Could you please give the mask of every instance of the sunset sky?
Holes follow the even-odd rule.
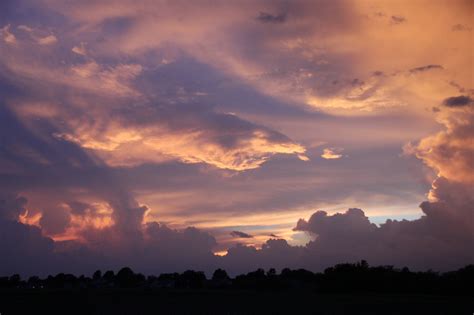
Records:
[[[235,273],[263,267],[302,267],[314,270],[336,263],[366,258],[370,263],[446,270],[474,262],[474,172],[473,1],[406,0],[388,1],[276,1],[40,0],[1,0],[0,13],[0,273],[84,272],[127,265],[144,272],[180,271],[191,268],[208,271],[221,266]]]

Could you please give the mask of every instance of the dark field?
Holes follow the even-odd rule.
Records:
[[[224,290],[168,290],[116,289],[97,289],[93,290],[48,290],[44,291],[26,290],[0,290],[0,310],[2,315],[21,314],[180,314],[364,314],[473,314],[474,304],[472,298],[468,297],[381,295],[363,295],[355,294],[349,295],[319,294],[301,291],[282,291],[278,292],[245,290],[228,291]]]

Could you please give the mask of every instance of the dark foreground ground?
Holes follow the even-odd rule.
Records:
[[[428,314],[432,315],[443,314],[450,315],[461,314],[472,315],[474,311],[474,302],[472,297],[423,295],[394,295],[354,294],[350,295],[330,294],[320,294],[295,290],[291,291],[219,290],[147,290],[127,289],[63,290],[0,290],[0,315],[21,314],[172,314],[357,314]]]

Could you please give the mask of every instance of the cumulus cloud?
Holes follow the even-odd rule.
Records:
[[[347,235],[357,235],[362,237],[366,237],[365,233],[369,234],[371,230],[375,229],[377,225],[370,223],[370,222],[361,209],[351,208],[343,214],[337,213],[329,217],[325,211],[319,211],[313,214],[308,221],[303,220],[299,220],[295,228],[298,231],[308,231],[316,234],[321,242],[329,240],[337,241],[338,240],[344,242],[347,240]]]
[[[362,210],[353,208],[341,213],[330,215],[324,211],[317,211],[308,220],[300,219],[294,230],[310,233],[314,239],[302,247],[289,246],[279,239],[280,244],[273,253],[288,266],[320,269],[340,262],[366,259],[374,264],[386,264],[421,269],[430,268],[440,270],[457,268],[474,262],[473,247],[474,236],[473,205],[474,188],[473,183],[474,147],[472,141],[474,134],[473,111],[471,107],[460,107],[444,113],[438,112],[440,121],[445,125],[446,130],[421,140],[413,149],[413,153],[431,167],[438,171],[438,177],[434,180],[427,201],[421,203],[422,217],[414,220],[388,220],[378,226],[370,222],[368,218]],[[274,265],[269,258],[272,246],[267,243],[260,251],[252,247],[239,246],[230,249],[225,257],[227,265],[235,267],[246,262],[268,267]]]
[[[312,261],[324,267],[342,261],[353,261],[365,259],[377,264],[394,264],[398,266],[407,266],[418,269],[433,268],[439,269],[456,268],[472,262],[474,258],[470,252],[473,236],[471,223],[464,222],[470,214],[461,209],[467,209],[469,200],[459,200],[454,204],[447,205],[445,199],[437,202],[425,202],[420,206],[426,215],[417,220],[409,221],[388,220],[379,226],[371,223],[360,209],[350,209],[346,212],[329,216],[323,211],[316,212],[308,221],[300,220],[295,229],[312,233],[317,238],[306,246],[309,255],[304,259],[304,263]],[[452,213],[454,208],[458,215]]]
[[[37,274],[44,275],[48,273],[57,271],[59,267],[54,256],[54,240],[43,236],[40,228],[33,226],[25,225],[15,221],[0,219],[0,274],[5,275],[10,275],[14,273],[20,273],[24,275],[32,275]]]
[[[86,228],[80,231],[82,235],[82,242],[71,240],[64,241],[56,240],[43,236],[44,233],[61,233],[64,225],[56,211],[43,213],[41,227],[21,223],[11,217],[4,216],[7,208],[11,214],[19,213],[18,208],[23,209],[26,203],[26,199],[22,197],[12,197],[8,199],[3,198],[0,221],[0,274],[44,275],[50,273],[56,273],[61,271],[79,273],[90,273],[99,268],[117,269],[127,265],[137,269],[152,273],[182,271],[189,269],[206,270],[211,271],[214,265],[215,257],[212,253],[212,249],[216,244],[215,238],[207,233],[191,227],[181,230],[171,229],[165,225],[156,223],[149,223],[145,225],[123,224],[119,221],[112,226],[100,229],[94,229]],[[134,209],[130,209],[124,219],[125,211],[117,213],[118,220],[135,220],[143,215],[142,209],[137,209],[134,218],[129,218]],[[74,205],[82,214],[87,206],[82,203]]]
[[[377,263],[393,263],[421,268],[432,266],[439,268],[455,268],[474,261],[472,242],[474,238],[473,211],[472,207],[474,163],[474,147],[472,141],[474,137],[473,111],[470,107],[442,114],[441,121],[446,125],[446,130],[422,140],[415,149],[415,154],[427,164],[438,171],[438,177],[433,183],[429,196],[429,201],[423,202],[420,206],[424,214],[420,219],[409,221],[388,220],[378,227],[370,222],[361,209],[350,209],[344,213],[339,213],[329,216],[325,211],[317,211],[308,221],[300,220],[294,230],[311,232],[316,237],[306,247],[320,263],[330,264],[339,261],[350,261],[365,258]]]
[[[422,139],[416,147],[412,150],[414,154],[429,166],[437,171],[439,176],[446,178],[451,181],[462,182],[468,184],[474,181],[474,149],[474,145],[473,141],[474,135],[474,111],[472,106],[463,106],[459,107],[453,107],[452,110],[446,113],[440,113],[440,121],[446,126],[446,130],[440,132],[435,135]]]
[[[263,244],[261,249],[257,249],[252,246],[237,245],[230,248],[224,257],[211,256],[210,251],[216,244],[213,238],[194,229],[179,232],[171,230],[165,226],[154,223],[148,225],[146,234],[150,239],[150,249],[162,254],[165,246],[169,251],[166,259],[157,257],[140,263],[143,269],[151,261],[164,262],[167,267],[175,259],[183,259],[181,252],[189,250],[190,240],[194,240],[193,250],[202,254],[200,262],[205,262],[204,266],[223,267],[233,274],[251,270],[258,266],[266,268],[274,267],[307,268],[313,270],[319,270],[336,263],[366,259],[375,264],[393,264],[418,269],[434,268],[444,270],[456,268],[472,261],[472,254],[467,249],[472,245],[473,231],[472,221],[466,220],[471,214],[472,194],[464,185],[455,185],[440,177],[433,186],[437,201],[424,202],[421,207],[425,214],[421,219],[410,221],[398,221],[390,220],[378,226],[370,222],[361,209],[350,209],[344,213],[329,215],[323,211],[315,212],[308,221],[300,219],[294,230],[310,233],[316,238],[305,246],[291,246],[283,239],[270,240]],[[184,237],[188,233],[190,237]]]
[[[54,242],[52,239],[43,236],[40,228],[23,224],[18,222],[19,216],[26,213],[27,198],[13,194],[2,194],[0,197],[0,275],[6,275],[19,272],[29,274],[44,274],[59,267],[55,263],[53,258]]]

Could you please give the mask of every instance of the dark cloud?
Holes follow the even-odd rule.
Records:
[[[155,247],[156,249],[160,248],[162,250],[167,248],[183,255],[187,255],[191,253],[200,254],[211,254],[212,249],[216,246],[216,241],[214,237],[208,233],[193,227],[189,227],[182,230],[176,230],[168,228],[166,225],[155,223],[149,223],[146,227],[145,233],[149,238],[150,242],[150,246]]]
[[[419,269],[433,268],[438,269],[454,268],[473,262],[474,256],[467,250],[474,234],[459,220],[462,216],[458,217],[448,213],[442,213],[446,210],[442,202],[425,202],[421,207],[426,215],[417,220],[409,221],[405,220],[399,221],[389,220],[378,227],[370,222],[361,210],[350,209],[346,213],[329,216],[323,212],[317,212],[307,221],[300,221],[295,229],[312,233],[317,237],[305,247],[309,251],[304,263],[312,262],[317,263],[322,267],[327,266],[338,261],[353,261],[364,258],[378,264],[392,264]],[[463,228],[458,233],[455,229],[456,224]]]
[[[120,225],[102,229],[92,229],[81,231],[82,239],[87,240],[87,244],[79,243],[75,241],[55,241],[42,235],[46,231],[52,233],[62,232],[63,222],[57,222],[60,218],[56,211],[43,213],[44,221],[39,221],[43,228],[24,224],[8,219],[0,218],[0,275],[5,275],[17,273],[24,275],[55,273],[59,272],[90,273],[99,268],[118,269],[125,265],[151,273],[183,271],[189,269],[212,271],[216,265],[216,257],[211,253],[216,244],[215,238],[209,234],[192,227],[181,230],[175,230],[159,223],[150,223],[140,227],[139,230],[125,230]],[[16,207],[14,198],[5,203]]]
[[[463,93],[467,90],[455,81],[452,80],[448,83],[452,86],[456,88],[457,88],[460,93]]]
[[[17,220],[19,216],[25,214],[26,210],[27,199],[25,197],[12,195],[0,195],[0,219],[13,220]]]
[[[466,25],[462,24],[456,24],[452,26],[452,31],[471,31],[472,29],[472,28]]]
[[[391,22],[395,24],[400,24],[405,22],[408,20],[405,17],[401,16],[392,15],[391,18]]]
[[[253,236],[244,232],[238,231],[233,231],[229,234],[232,236],[236,238],[253,238]]]
[[[72,214],[83,215],[89,210],[92,210],[93,208],[92,206],[86,203],[78,201],[72,201],[67,203],[70,209]]]
[[[256,19],[261,22],[266,23],[273,23],[278,24],[283,23],[285,22],[287,17],[286,14],[282,13],[282,14],[275,15],[265,12],[260,12]]]
[[[295,229],[310,233],[316,238],[303,247],[291,246],[284,240],[268,240],[259,251],[252,247],[240,245],[230,248],[227,255],[222,258],[222,265],[232,272],[241,272],[248,269],[252,265],[257,265],[263,268],[292,266],[290,268],[306,268],[312,270],[320,270],[337,263],[366,259],[375,264],[389,264],[401,267],[406,266],[416,269],[428,269],[445,270],[462,266],[473,262],[472,241],[474,236],[471,222],[463,222],[469,215],[470,197],[457,194],[466,188],[440,179],[437,184],[437,195],[441,201],[423,203],[421,207],[425,214],[421,219],[410,221],[388,220],[379,226],[370,222],[361,209],[350,209],[344,213],[329,215],[323,211],[315,212],[308,221],[300,220]]]
[[[417,73],[426,71],[431,70],[440,69],[438,70],[444,69],[441,65],[433,64],[428,64],[430,65],[422,66],[410,69],[409,72],[412,73]]]
[[[344,242],[348,241],[347,236],[355,236],[365,238],[369,236],[371,232],[377,228],[375,224],[370,223],[370,222],[361,209],[353,208],[348,210],[343,214],[337,213],[329,217],[325,211],[319,211],[313,214],[308,221],[303,220],[299,220],[295,229],[297,231],[306,231],[316,234],[319,242],[332,241],[336,242],[340,241]],[[359,238],[358,240],[352,239],[349,241],[361,241]]]
[[[163,224],[153,222],[142,226],[138,235],[120,235],[114,227],[101,230],[92,231],[84,235],[88,241],[89,260],[95,262],[97,253],[102,253],[110,259],[99,259],[98,262],[113,268],[120,268],[123,264],[148,273],[154,273],[184,271],[188,269],[201,270],[210,272],[215,268],[217,257],[213,255],[212,250],[216,245],[216,239],[207,232],[191,227],[180,230],[172,229]]]
[[[15,221],[11,220],[0,219],[0,275],[6,275],[15,273],[30,274],[43,274],[58,270],[54,253],[54,242],[52,239],[42,236],[40,228],[32,226],[25,225]]]
[[[34,273],[43,274],[48,271],[55,270],[57,267],[54,255],[54,241],[42,235],[41,229],[35,226],[25,225],[16,221],[17,215],[24,211],[27,201],[25,197],[11,196],[2,196],[0,203],[0,275],[5,275],[17,272],[24,273]]]
[[[444,105],[448,107],[461,107],[465,106],[472,105],[474,101],[470,96],[461,95],[459,96],[449,97],[443,101],[443,105]]]
[[[45,209],[42,213],[41,219],[40,219],[39,223],[41,227],[47,234],[51,235],[60,234],[66,231],[69,226],[71,221],[71,216],[68,208],[59,207],[55,209]]]

